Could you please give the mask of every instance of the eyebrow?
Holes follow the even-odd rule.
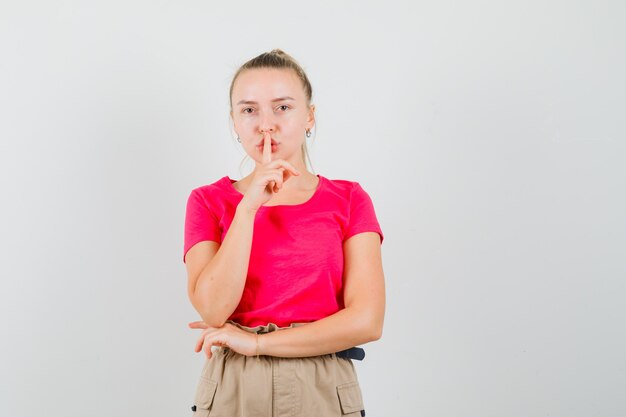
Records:
[[[270,101],[272,102],[276,102],[288,100],[294,100],[295,102],[295,99],[289,96],[285,96],[283,97],[276,98]],[[238,102],[237,105],[246,104],[258,104],[257,102],[248,100],[242,100]]]

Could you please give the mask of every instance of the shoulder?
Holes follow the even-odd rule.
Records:
[[[230,184],[230,180],[228,176],[225,176],[209,184],[203,185],[196,187],[191,190],[189,198],[209,200],[213,198],[223,196],[229,192],[228,185]]]
[[[359,196],[360,195],[367,194],[366,192],[358,181],[351,180],[345,179],[331,179],[325,177],[327,184],[327,189],[338,196],[342,197],[349,200],[355,195]]]
[[[209,184],[203,185],[193,188],[190,193],[187,200],[187,210],[193,212],[205,213],[208,211],[218,218],[230,207],[234,204],[236,207],[237,199],[241,197],[233,186],[229,177],[225,176]]]
[[[383,234],[377,219],[373,203],[371,198],[358,181],[342,179],[328,179],[328,188],[338,196],[336,200],[342,200],[338,203],[342,208],[342,212],[344,216],[342,219],[343,241],[345,241],[353,235],[364,232],[377,232],[380,236],[380,243],[383,239]]]

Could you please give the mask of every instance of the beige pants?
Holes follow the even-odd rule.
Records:
[[[226,347],[221,347],[215,350],[211,359],[207,359],[201,373],[194,400],[195,408],[194,417],[340,417],[344,416],[361,417],[364,407],[360,388],[355,369],[351,359],[337,357],[334,353],[311,357],[285,358],[261,355],[249,357],[240,354]],[[251,328],[228,321],[242,329],[254,333],[266,333],[283,329],[273,324]],[[291,328],[303,323],[294,323]]]

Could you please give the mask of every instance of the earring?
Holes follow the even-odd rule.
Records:
[[[306,129],[305,133],[307,138],[310,138],[311,136],[311,131],[310,129]]]
[[[239,136],[237,136],[237,141],[241,143],[241,138],[240,140]]]

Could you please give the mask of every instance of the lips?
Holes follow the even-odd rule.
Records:
[[[264,145],[265,139],[262,139],[256,146],[258,150],[262,153],[264,152]],[[278,143],[273,139],[271,139],[271,151],[272,153],[277,152],[277,147]]]
[[[271,151],[272,153],[277,152],[278,147],[277,144],[272,144],[271,147]],[[255,148],[257,148],[259,152],[263,153],[264,151],[264,145],[259,145]]]
[[[255,146],[259,147],[263,147],[264,145],[265,140],[263,139]],[[271,139],[271,145],[274,146],[278,145],[278,144],[272,137]]]

